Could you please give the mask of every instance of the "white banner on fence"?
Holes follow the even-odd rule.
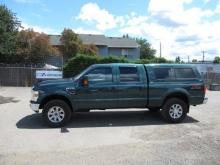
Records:
[[[39,79],[58,79],[62,78],[62,71],[48,70],[36,70],[36,78]]]

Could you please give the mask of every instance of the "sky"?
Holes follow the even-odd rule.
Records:
[[[107,36],[118,37],[127,34],[132,37],[146,38],[151,43],[153,48],[157,50],[156,56],[159,56],[159,48],[161,42],[162,56],[173,61],[178,56],[185,61],[195,59],[202,60],[202,51],[205,51],[205,60],[213,60],[215,56],[220,56],[220,0],[120,0],[65,0],[0,0],[0,4],[6,5],[10,10],[14,12],[21,22],[24,28],[33,28],[35,31],[42,32],[49,34],[60,34],[64,28],[72,28],[76,33],[95,34],[103,34]]]

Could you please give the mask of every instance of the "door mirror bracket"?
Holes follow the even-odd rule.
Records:
[[[88,76],[83,76],[81,80],[81,85],[84,87],[88,87],[89,83],[88,78]]]

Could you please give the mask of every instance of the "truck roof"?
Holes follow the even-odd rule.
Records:
[[[171,64],[166,63],[162,63],[158,64],[159,63],[155,64],[143,64],[146,66],[153,66],[151,67],[156,66],[166,66],[164,67],[168,66],[166,67],[172,66],[185,67],[192,67],[195,65],[191,64],[177,64],[169,63]]]
[[[172,64],[174,63],[167,64],[163,63],[157,64],[159,63],[155,64],[143,64],[127,63],[107,63],[103,64],[93,64],[93,66],[114,66],[112,65],[119,66],[117,65],[124,66],[134,66],[143,65],[152,67],[157,66],[162,66],[167,67],[174,66],[178,67],[176,66],[181,67],[194,67],[194,65],[192,64]]]
[[[122,65],[130,66],[135,65],[135,66],[138,65],[142,65],[142,64],[128,63],[106,63],[102,64],[94,64],[94,66],[106,66],[119,65],[121,66]]]

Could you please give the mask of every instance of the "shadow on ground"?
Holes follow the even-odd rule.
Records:
[[[17,100],[13,97],[6,97],[0,96],[0,104],[11,103],[11,102],[16,103],[20,101],[18,100]]]
[[[79,113],[78,113],[74,115],[70,122],[66,127],[67,128],[76,128],[97,127],[109,127],[126,126],[157,125],[162,125],[167,124],[167,123],[163,121],[158,113],[154,113],[147,111],[103,111],[99,112]],[[26,129],[43,129],[48,128],[48,126],[44,124],[41,114],[33,114],[23,118],[16,123],[17,128]],[[187,116],[183,123],[194,123],[199,122],[199,121],[189,116]]]

